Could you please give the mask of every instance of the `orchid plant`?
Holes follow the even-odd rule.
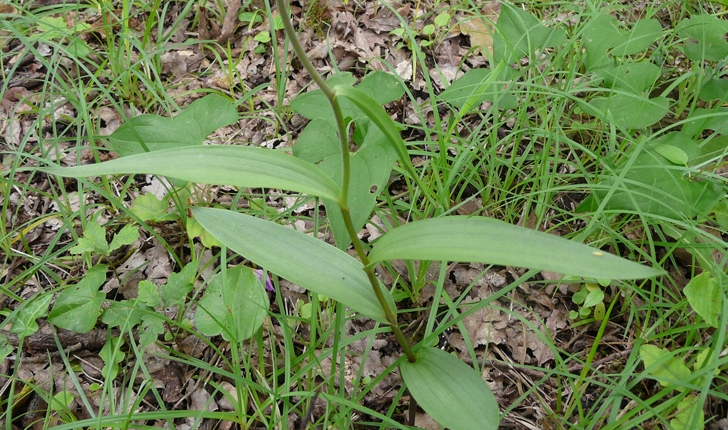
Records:
[[[331,131],[322,134],[335,152],[334,160],[327,161],[333,168],[327,170],[294,149],[295,156],[263,148],[196,144],[169,146],[164,142],[139,139],[144,121],[129,122],[121,132],[129,136],[118,149],[123,158],[96,164],[66,168],[55,166],[40,169],[49,174],[79,178],[99,175],[151,173],[190,182],[293,191],[323,199],[331,217],[338,248],[315,238],[271,221],[231,210],[197,207],[190,209],[194,219],[221,244],[275,275],[316,293],[337,301],[356,312],[388,327],[394,335],[402,351],[399,369],[412,398],[440,424],[452,429],[498,429],[499,413],[497,401],[480,374],[455,356],[432,346],[427,339],[412,345],[397,320],[397,307],[390,291],[375,275],[376,265],[396,259],[430,261],[466,261],[542,269],[592,279],[629,279],[653,277],[664,273],[658,268],[645,266],[579,243],[485,217],[449,216],[442,211],[432,218],[413,221],[390,230],[377,240],[368,251],[356,234],[372,214],[376,196],[385,189],[381,182],[365,183],[368,194],[360,202],[352,172],[362,169],[368,178],[381,177],[370,170],[384,166],[385,183],[397,161],[411,187],[417,189],[425,200],[437,207],[437,197],[422,184],[396,124],[382,107],[381,86],[361,83],[357,88],[349,80],[331,86],[317,71],[307,57],[296,35],[285,0],[276,0],[284,29],[296,54],[319,90],[307,94],[310,100],[327,103],[328,121]],[[365,145],[380,149],[387,162],[362,168],[357,162],[364,155]],[[356,122],[355,140],[360,130],[369,130],[356,153],[350,151],[349,127]],[[200,120],[202,136],[213,125],[235,118],[230,112],[206,122]],[[344,251],[349,243],[354,247],[355,258]],[[380,76],[382,81],[398,83],[397,78]],[[273,289],[270,279],[265,277],[265,287]],[[262,284],[264,272],[254,273]],[[352,216],[352,205],[356,205],[356,216]],[[190,122],[196,114],[186,114]]]

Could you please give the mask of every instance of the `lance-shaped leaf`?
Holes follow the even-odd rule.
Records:
[[[498,428],[499,414],[497,401],[482,377],[470,367],[453,355],[437,348],[429,347],[417,351],[417,361],[413,363],[405,362],[400,365],[401,374],[411,394],[428,414],[440,424],[452,430],[468,430],[475,429],[486,430]]]
[[[552,235],[513,225],[492,218],[451,216],[417,221],[398,227],[379,238],[369,256],[371,262],[398,259],[465,261],[534,268],[573,275],[599,279],[630,279],[651,277],[663,274],[662,270],[648,267],[578,243]]]
[[[267,149],[239,146],[193,146],[133,155],[102,163],[66,168],[56,166],[37,169],[46,173],[69,177],[84,177],[115,174],[156,174],[198,183],[218,185],[229,185],[254,188],[261,187],[296,191],[338,201],[341,194],[340,189],[333,180],[310,163],[295,157]]]
[[[196,220],[210,233],[229,248],[267,270],[300,286],[335,300],[377,321],[387,323],[386,316],[376,297],[364,271],[362,264],[341,250],[298,231],[258,218],[226,210],[206,208],[194,208],[192,212]],[[382,288],[388,302],[394,310],[394,302],[387,288]]]

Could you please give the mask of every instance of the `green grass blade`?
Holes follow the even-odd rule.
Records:
[[[516,226],[490,218],[453,216],[416,221],[399,227],[387,233],[376,242],[369,256],[371,262],[398,259],[464,261],[534,268],[596,279],[631,279],[651,277],[663,274],[662,270],[641,265],[587,246],[552,235]]]
[[[427,413],[440,424],[452,430],[466,430],[477,429],[486,430],[498,428],[499,414],[497,401],[488,386],[479,374],[455,356],[437,348],[429,347],[418,350],[416,363],[404,362],[400,365],[401,374],[408,388],[413,396]]]
[[[363,270],[362,264],[341,250],[305,234],[265,220],[226,210],[206,208],[194,208],[192,212],[196,220],[210,233],[229,248],[267,270],[300,286],[335,300],[377,321],[387,323],[386,317]],[[383,289],[384,294],[388,294],[388,290]]]
[[[333,200],[338,202],[342,193],[334,181],[309,162],[285,154],[265,149],[240,146],[193,146],[133,155],[102,163],[66,168],[56,166],[37,169],[46,173],[69,177],[84,177],[117,174],[155,174],[198,183],[258,188],[272,188],[295,191]]]

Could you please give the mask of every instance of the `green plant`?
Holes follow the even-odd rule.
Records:
[[[431,24],[426,24],[418,31],[414,29],[409,30],[414,37],[420,37],[421,39],[419,45],[423,48],[428,47],[435,43],[437,38],[450,22],[452,17],[449,12],[443,11],[436,15]],[[407,34],[407,29],[403,22],[401,26],[391,31],[390,34],[407,40],[406,45],[409,49],[413,49],[412,40]],[[397,44],[398,49],[405,46],[405,42],[403,41]]]
[[[385,74],[371,73],[355,88],[349,75],[331,77],[333,88],[320,77],[305,56],[291,25],[284,2],[278,4],[284,24],[295,51],[321,90],[304,95],[292,106],[314,119],[304,132],[320,138],[303,137],[294,149],[295,157],[264,149],[233,146],[199,146],[210,125],[191,114],[179,114],[191,116],[191,123],[205,125],[184,143],[161,144],[165,132],[170,131],[170,120],[148,117],[133,122],[111,137],[125,157],[100,164],[69,168],[49,167],[40,169],[46,173],[77,177],[126,173],[152,173],[191,182],[285,189],[310,194],[324,199],[338,247],[345,248],[352,242],[359,260],[319,240],[267,220],[227,210],[198,207],[191,209],[195,220],[225,246],[280,277],[339,302],[390,328],[405,353],[399,364],[407,387],[430,415],[452,429],[497,428],[498,406],[483,379],[462,361],[424,341],[413,347],[406,339],[396,318],[396,305],[390,293],[373,274],[377,263],[397,259],[433,261],[450,260],[533,267],[592,278],[624,279],[656,276],[664,272],[631,262],[584,245],[489,218],[448,216],[440,210],[435,218],[411,221],[384,234],[368,252],[355,233],[368,219],[396,159],[412,188],[437,208],[437,198],[416,173],[398,128],[380,105],[401,95],[398,82]],[[200,330],[209,334],[221,333],[236,343],[252,335],[262,323],[261,312],[268,304],[259,293],[262,289],[247,268],[225,269],[210,285],[198,308]],[[229,109],[230,103],[217,97],[204,114],[207,119]],[[83,305],[97,307],[96,282],[88,284]],[[484,90],[480,85],[476,93],[468,95],[462,110],[472,110]],[[142,319],[128,312],[113,324],[133,325]],[[152,291],[138,298],[152,309],[158,304]],[[248,302],[238,295],[236,285],[251,294],[263,301]],[[504,53],[520,49],[532,52],[532,45],[502,48]],[[234,311],[251,304],[255,311],[236,316]],[[63,301],[50,314],[60,322]],[[349,131],[359,148],[354,154],[350,153]],[[118,354],[106,358],[107,366],[117,362]],[[155,125],[154,134],[148,134],[147,122]],[[227,311],[212,310],[217,306],[227,306]]]
[[[2,15],[0,36],[11,50],[3,53],[3,109],[14,109],[2,123],[0,240],[1,314],[9,337],[0,335],[0,350],[17,373],[31,346],[52,305],[53,322],[104,337],[103,375],[90,380],[64,344],[57,347],[68,383],[46,388],[14,372],[0,402],[3,420],[16,426],[23,411],[15,405],[29,392],[51,404],[43,425],[63,428],[126,428],[138,420],[161,420],[171,428],[181,419],[231,420],[241,427],[284,428],[315,408],[312,426],[326,428],[402,428],[407,385],[422,391],[418,371],[458,362],[428,349],[437,344],[470,364],[495,388],[504,423],[531,421],[532,428],[695,428],[716,419],[725,400],[725,301],[728,201],[725,197],[726,135],[725,25],[718,7],[692,2],[647,2],[638,20],[624,2],[589,2],[589,7],[532,1],[504,4],[490,41],[461,38],[455,63],[442,62],[442,51],[458,38],[458,27],[433,23],[442,3],[399,17],[410,50],[398,52],[419,65],[414,88],[386,73],[330,74],[328,86],[347,85],[382,104],[392,101],[395,133],[384,134],[363,109],[339,96],[350,152],[349,212],[370,264],[391,293],[400,326],[423,366],[412,368],[404,358],[380,368],[376,357],[400,353],[388,322],[369,322],[359,310],[386,321],[361,264],[349,282],[331,282],[333,276],[299,278],[301,270],[330,270],[306,259],[297,266],[272,242],[298,243],[296,237],[244,221],[227,223],[228,231],[207,231],[201,222],[218,222],[215,210],[189,207],[219,205],[320,238],[331,232],[337,248],[346,249],[352,240],[339,207],[343,175],[338,123],[323,90],[294,96],[301,81],[298,61],[289,61],[288,39],[273,37],[255,49],[273,54],[275,87],[263,82],[234,102],[215,95],[192,103],[177,80],[159,79],[160,53],[199,43],[169,39],[194,3],[99,3],[94,11],[70,3]],[[528,263],[521,255],[506,259],[520,233],[506,230],[513,223],[592,245],[595,251],[666,267],[667,277],[597,286],[596,277],[563,277],[509,267]],[[111,107],[128,127],[106,141],[137,153],[83,172],[156,172],[168,175],[166,194],[137,191],[149,176],[49,181],[33,167],[38,159],[82,163],[102,159],[97,109]],[[503,237],[452,236],[476,250],[486,244],[495,248],[478,261],[509,263],[506,267],[438,261],[443,257],[469,260],[472,254],[426,254],[415,246],[384,253],[403,237],[448,245],[447,229],[441,237],[428,230],[468,227],[455,214],[502,219],[490,227],[504,231]],[[242,35],[226,49],[215,46],[215,60],[191,79],[222,75],[233,95],[246,85],[243,66],[264,15],[275,25],[270,6],[256,10],[244,5]],[[211,397],[229,399],[228,412],[205,412],[165,397],[146,357],[160,354],[183,367]],[[226,139],[239,139],[250,123],[266,125],[265,138],[286,138],[294,147],[275,150],[202,149],[209,162],[200,164],[198,149],[223,118],[238,124],[225,128]],[[247,313],[261,317],[263,289],[231,246],[268,269],[311,288],[307,293],[278,280],[263,327],[236,314],[245,304],[236,287],[262,300]],[[28,57],[36,57],[35,70],[48,71],[38,87],[13,106],[14,85]],[[137,256],[152,249],[177,262],[161,277],[125,284],[155,266],[151,260],[125,273]],[[467,385],[478,378],[466,372],[448,383],[428,376],[424,384],[448,394],[451,383]],[[482,4],[465,0],[446,9],[481,22]],[[352,289],[355,297],[336,296],[344,305],[314,291],[317,283]],[[330,258],[333,247],[312,240],[298,245],[313,258]],[[313,118],[301,136],[287,128],[296,104],[298,113]],[[518,395],[503,394],[495,368],[508,379],[520,378]],[[71,39],[84,40],[95,52],[84,59],[69,48]],[[183,346],[198,341],[215,362],[202,361]],[[27,202],[51,202],[47,212],[27,212]],[[368,400],[384,385],[395,388],[373,406]],[[208,187],[187,183],[192,178],[240,187]],[[506,322],[516,333],[483,336]],[[426,409],[442,419],[432,398],[419,396]],[[388,140],[400,132],[406,137],[400,152]],[[68,21],[89,22],[101,13],[91,32]],[[137,120],[124,117],[138,111],[162,113]],[[483,68],[475,47],[484,47],[489,66]],[[140,239],[125,252],[119,247],[139,232]],[[281,254],[278,266],[257,248]],[[188,37],[195,32],[195,20],[184,25]],[[408,381],[405,385],[393,371],[400,366]],[[387,260],[404,254],[426,260]],[[218,241],[234,234],[244,243]],[[216,176],[203,171],[219,168],[230,169]],[[488,291],[486,282],[506,278]],[[387,341],[386,353],[372,346]],[[517,339],[531,344],[520,352]],[[265,158],[266,151],[288,154]],[[366,331],[348,330],[365,323]]]
[[[570,311],[570,319],[587,318],[593,312],[593,316],[596,321],[602,321],[605,315],[604,293],[601,287],[605,287],[609,285],[610,281],[601,281],[598,283],[592,283],[588,282],[583,284],[579,290],[572,297],[572,301],[579,306],[579,311]]]

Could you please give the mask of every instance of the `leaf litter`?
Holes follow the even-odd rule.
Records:
[[[461,320],[461,327],[445,333],[442,347],[458,355],[464,362],[486,364],[484,374],[502,407],[510,406],[522,393],[521,388],[536,386],[532,366],[552,370],[555,357],[545,338],[567,353],[582,354],[593,339],[593,331],[575,329],[567,315],[574,305],[568,300],[569,286],[547,272],[520,286],[507,297],[488,299],[521,275],[510,268],[457,263],[447,268],[444,289],[450,300],[476,306],[484,300],[489,302]],[[279,104],[278,87],[284,90],[282,101],[287,105],[294,96],[310,88],[308,77],[283,49],[282,33],[273,31],[279,51],[253,37],[271,27],[267,19],[256,25],[239,22],[240,0],[232,0],[223,11],[213,2],[198,11],[199,27],[192,28],[193,15],[183,16],[180,4],[172,5],[164,23],[167,29],[178,27],[169,42],[181,45],[195,29],[199,40],[216,40],[220,45],[201,43],[167,47],[160,57],[162,76],[169,81],[168,95],[180,106],[190,106],[197,98],[194,91],[211,87],[233,96],[263,84],[238,121],[213,133],[212,139],[222,142],[244,142],[276,149],[290,147],[301,128],[293,115],[282,125],[295,133],[283,134],[273,111],[266,107]],[[403,25],[399,17],[421,29],[419,16],[409,3],[390,8],[367,1],[364,11],[333,0],[327,6],[331,17],[326,37],[302,25],[304,10],[294,5],[292,12],[307,51],[320,72],[332,71],[331,57],[341,70],[386,70],[389,63],[413,91],[425,87],[421,68],[414,68],[410,51],[391,32]],[[38,100],[42,81],[51,76],[41,60],[52,55],[50,46],[39,42],[36,53],[20,56],[23,44],[11,38],[3,44],[3,52],[14,53],[7,65],[16,69],[0,102],[0,126],[3,150],[23,149],[36,155],[46,154],[53,161],[70,166],[94,161],[83,146],[80,153],[71,141],[44,147],[59,133],[72,136],[81,132],[71,126],[79,113],[69,100],[53,100],[50,115],[38,116],[31,105]],[[116,397],[101,404],[100,394],[90,387],[102,377],[101,349],[109,336],[120,336],[119,330],[96,327],[84,335],[53,328],[42,319],[39,330],[20,342],[6,326],[0,330],[24,359],[16,372],[21,383],[33,382],[48,392],[63,386],[79,399],[76,386],[65,370],[60,357],[61,352],[79,362],[82,371],[79,386],[97,411],[108,411]],[[150,345],[142,358],[167,407],[233,411],[237,393],[227,380],[218,381],[227,396],[202,383],[210,374],[170,359],[168,347],[218,366],[225,348],[221,337],[212,340],[221,350],[216,352],[196,336],[180,334],[177,338]],[[138,298],[141,280],[163,286],[180,267],[167,250],[186,233],[177,220],[154,224],[158,237],[146,234],[108,258],[114,266],[101,290],[114,300]],[[54,239],[70,244],[80,232],[60,231],[59,212],[81,208],[79,193],[67,193],[58,201],[34,190],[47,191],[50,185],[40,177],[15,171],[16,184],[32,182],[33,189],[12,188],[8,196],[8,229],[31,224],[36,218],[46,221],[26,229],[22,237],[35,255],[41,255],[55,246]],[[374,329],[370,320],[352,319],[345,326],[347,336],[360,338],[344,347],[344,381],[332,373],[331,358],[324,358],[314,365],[315,375],[349,394],[356,392],[361,378],[376,378],[402,354],[388,336],[361,336]],[[487,21],[460,14],[439,43],[432,46],[433,67],[428,72],[440,92],[464,72],[460,67],[481,68],[493,51],[492,28]],[[141,111],[132,104],[124,105],[122,111],[100,102],[92,110],[98,136],[108,136]],[[377,412],[386,413],[402,383],[396,370],[368,390],[361,403]],[[282,194],[270,193],[262,197],[265,205],[277,211],[289,210],[310,216],[295,228],[314,232],[315,205]],[[554,396],[541,386],[505,418],[538,428],[545,420],[538,394],[549,400]],[[298,303],[310,300],[303,289],[280,279],[283,309],[273,300],[271,311],[295,314]],[[422,106],[405,105],[391,111],[395,119],[405,124],[434,126],[432,118]],[[89,24],[90,31],[80,36],[91,46],[105,38],[102,18],[91,9],[74,15],[75,21]],[[27,278],[17,291],[26,300],[43,290],[57,287],[49,277],[42,274]],[[431,267],[416,306],[439,306],[444,315],[448,302],[432,303],[438,267]],[[160,201],[170,199],[155,177],[132,179],[131,188],[154,194]],[[199,199],[229,205],[236,190],[210,186]],[[78,260],[68,267],[49,266],[54,278],[67,281],[84,276]],[[410,269],[402,262],[393,262],[397,278],[381,273],[384,283],[393,288],[401,280],[411,284]],[[8,282],[29,266],[29,261],[14,256],[0,274]],[[253,364],[270,370],[274,356],[270,349],[248,349]],[[360,232],[363,240],[375,240],[387,226],[378,215]],[[263,325],[263,344],[272,345],[284,337],[280,327],[268,321]],[[202,255],[203,279],[210,276],[214,262],[211,251],[195,243],[195,254]],[[277,80],[275,57],[292,61],[291,75],[282,86]],[[99,219],[104,227],[114,231],[120,213],[105,209]],[[302,350],[312,333],[304,323],[297,326],[296,347]],[[483,5],[483,15],[496,23],[499,9],[498,1]],[[97,191],[84,189],[84,206],[104,201]],[[129,26],[140,32],[145,14],[137,10]],[[627,341],[613,335],[610,349],[631,349]],[[236,63],[220,62],[218,56],[227,52],[218,46],[229,46]],[[158,410],[157,400],[146,396],[140,410]],[[320,398],[312,412],[316,420],[327,411]],[[438,427],[419,411],[417,423],[428,428]],[[420,336],[418,317],[411,315],[412,337]],[[82,420],[84,408],[77,401],[68,407]],[[1,162],[6,173],[15,156],[5,153]],[[44,409],[35,395],[26,410]],[[5,296],[1,302],[12,310],[19,304]],[[180,307],[165,309],[166,317],[174,319]],[[2,374],[10,374],[13,364],[6,358]],[[27,414],[22,425],[27,426],[39,415]],[[475,207],[462,209],[467,214],[482,209],[482,200]],[[182,258],[189,258],[189,251],[180,246]],[[331,233],[319,235],[333,244]],[[403,413],[397,412],[394,418],[404,423]],[[193,321],[192,309],[181,309]],[[294,429],[301,416],[287,424]],[[31,159],[24,159],[27,167],[35,165]],[[179,423],[178,428],[191,427],[191,423]],[[151,102],[149,112],[160,112]],[[241,200],[239,204],[250,209],[250,203]],[[56,338],[65,351],[58,351]],[[132,363],[122,363],[126,372]],[[352,417],[371,421],[371,417]]]

